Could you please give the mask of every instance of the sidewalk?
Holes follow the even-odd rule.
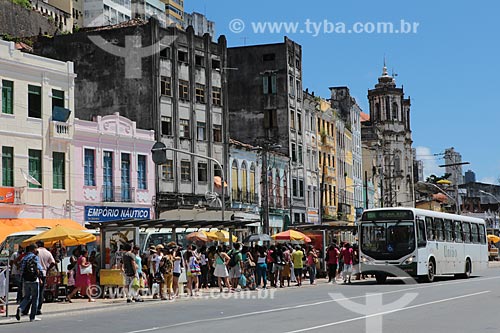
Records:
[[[63,314],[70,314],[84,311],[87,312],[124,306],[148,306],[154,303],[175,303],[195,300],[217,298],[229,298],[233,297],[240,298],[248,298],[255,299],[260,296],[267,297],[276,291],[284,291],[288,289],[293,289],[297,288],[293,282],[290,287],[282,288],[273,288],[253,290],[240,290],[228,293],[226,287],[222,294],[217,287],[208,289],[200,290],[197,296],[190,297],[184,294],[174,300],[165,300],[155,299],[151,296],[145,296],[141,297],[145,302],[137,302],[127,303],[125,298],[104,299],[102,298],[96,299],[96,302],[90,302],[85,298],[74,298],[72,303],[64,302],[59,302],[43,303],[41,318]],[[9,317],[5,317],[5,313],[0,315],[0,326],[14,322],[17,322],[15,315],[18,305],[14,303],[9,304]],[[318,284],[326,283],[326,279],[317,279]],[[299,288],[310,287],[308,281]],[[22,317],[21,321],[25,320],[26,317]]]

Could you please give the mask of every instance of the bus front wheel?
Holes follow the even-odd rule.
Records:
[[[421,280],[424,282],[430,283],[434,281],[436,269],[435,265],[434,260],[430,259],[428,263],[428,271],[426,275],[422,276]]]

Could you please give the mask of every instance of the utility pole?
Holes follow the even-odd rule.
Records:
[[[264,192],[262,196],[262,204],[263,210],[262,219],[263,223],[262,228],[262,233],[269,234],[269,195],[268,172],[267,148],[268,147],[264,147],[262,151],[262,179],[264,187]]]
[[[441,165],[438,166],[441,167],[455,167],[454,178],[455,199],[456,203],[456,207],[455,211],[457,215],[460,215],[461,213],[459,196],[458,189],[458,178],[457,174],[458,170],[457,166],[471,164],[468,162],[460,162],[458,163],[453,163]]]

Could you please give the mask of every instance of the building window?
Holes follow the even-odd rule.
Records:
[[[204,67],[204,57],[200,55],[195,55],[195,65],[200,67]]]
[[[273,53],[269,53],[271,54],[264,54],[262,58],[263,58],[263,61],[274,61],[275,59],[275,54]]]
[[[52,89],[52,108],[57,107],[55,106],[59,107],[64,108],[64,99],[65,99],[64,95],[64,91],[56,90],[57,89]]]
[[[276,86],[276,74],[268,74],[263,76],[263,93],[266,94],[275,94],[277,93]]]
[[[233,200],[240,201],[239,195],[238,190],[239,192],[238,179],[238,165],[236,160],[233,160],[231,170],[231,180],[232,198]]]
[[[214,167],[214,177],[218,177],[216,176],[221,177],[222,175],[222,171],[219,165],[215,164]]]
[[[206,183],[208,180],[207,167],[207,163],[203,162],[198,162],[198,182],[201,182]]]
[[[277,110],[273,109],[271,110],[265,110],[264,113],[264,128],[268,129],[271,128],[276,128],[278,127]]]
[[[298,184],[299,196],[300,197],[304,197],[304,182],[303,180],[299,180]]]
[[[213,87],[212,96],[212,102],[214,106],[220,106],[222,105],[221,94],[221,88],[217,87]]]
[[[87,186],[95,186],[95,150],[91,149],[85,149],[84,152],[84,185]]]
[[[296,96],[298,100],[301,100],[302,98],[302,94],[301,85],[299,80],[297,80],[296,83]]]
[[[256,187],[255,182],[256,181],[255,174],[255,165],[253,162],[250,167],[249,187],[249,194],[250,196],[249,201],[252,203],[256,203],[255,196],[255,191]]]
[[[189,100],[189,81],[179,80],[179,99],[184,100]]]
[[[197,140],[201,141],[205,141],[206,139],[206,123],[204,122],[197,122]]]
[[[292,162],[296,162],[297,160],[296,148],[296,144],[294,143],[292,143],[291,146],[291,150]]]
[[[171,49],[168,47],[161,46],[161,47],[165,47],[164,48],[160,50],[160,56],[161,58],[170,59]]]
[[[213,141],[216,142],[222,142],[222,126],[220,125],[213,125]]]
[[[295,114],[294,110],[290,110],[290,127],[293,129],[295,129]]]
[[[303,158],[302,145],[299,144],[297,145],[298,149],[298,163],[302,164],[303,162]]]
[[[190,161],[181,161],[181,181],[188,182],[192,181],[191,180],[191,165]]]
[[[138,173],[137,179],[138,189],[143,190],[147,189],[147,169],[146,160],[147,156],[145,155],[138,155],[138,162],[137,175]]]
[[[113,153],[109,151],[104,151],[103,156],[103,201],[108,202],[113,201],[114,194],[113,183]]]
[[[295,197],[297,197],[298,193],[297,184],[297,179],[293,178],[292,181],[292,195]]]
[[[64,190],[65,188],[65,153],[61,152],[53,152],[53,189],[60,189]]]
[[[247,166],[245,162],[244,161],[241,168],[242,172],[241,186],[242,194],[242,202],[249,202],[248,199],[248,185],[247,187],[248,177]]]
[[[188,61],[188,53],[185,51],[178,50],[178,61],[180,62],[187,63]]]
[[[129,202],[130,200],[130,154],[126,153],[122,153],[121,156],[121,200],[124,202]]]
[[[220,60],[216,59],[212,59],[212,69],[217,70],[221,71],[220,70],[221,68],[221,64]]]
[[[32,85],[28,85],[28,117],[37,118],[41,118],[42,116],[41,94],[41,87]]]
[[[190,139],[189,123],[189,120],[184,119],[180,119],[180,138]]]
[[[302,114],[299,112],[297,112],[297,129],[299,134],[303,133],[302,132]]]
[[[172,97],[171,84],[171,77],[161,76],[161,95],[168,96]]]
[[[14,186],[14,153],[13,155],[14,148],[12,147],[3,146],[2,149],[2,186],[10,186],[10,187]]]
[[[13,81],[6,80],[2,80],[2,113],[7,114],[13,114],[14,83]]]
[[[196,102],[199,103],[204,104],[205,102],[205,86],[201,84],[196,84],[195,92]]]
[[[162,170],[163,180],[169,181],[173,180],[173,160],[171,160],[167,159],[165,164],[163,165],[162,166]]]
[[[172,136],[172,118],[168,116],[162,116],[162,124],[161,122],[162,129],[162,135],[168,136]]]
[[[41,184],[42,184],[42,154],[41,150],[29,149],[28,153],[29,157],[29,175],[31,176],[37,181]],[[41,186],[35,185],[30,182],[29,185],[30,188],[41,188]]]
[[[289,76],[289,92],[290,96],[294,97],[295,95],[295,83],[294,85],[295,80],[293,76]]]

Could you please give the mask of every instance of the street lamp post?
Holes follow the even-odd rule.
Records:
[[[494,198],[498,205],[497,212],[495,215],[495,226],[493,227],[497,227],[497,216],[500,210],[500,202],[497,198],[496,196],[491,193],[487,192],[483,190],[479,190],[479,192],[490,196]]]
[[[436,189],[440,192],[446,195],[446,197],[447,197],[455,202],[455,212],[456,214],[460,214],[460,212],[458,206],[458,200],[455,198],[449,195],[448,193],[438,186],[432,183],[424,182],[419,181],[419,182],[416,183],[417,186],[422,187],[430,186]],[[432,190],[427,192],[431,192],[432,194]]]

